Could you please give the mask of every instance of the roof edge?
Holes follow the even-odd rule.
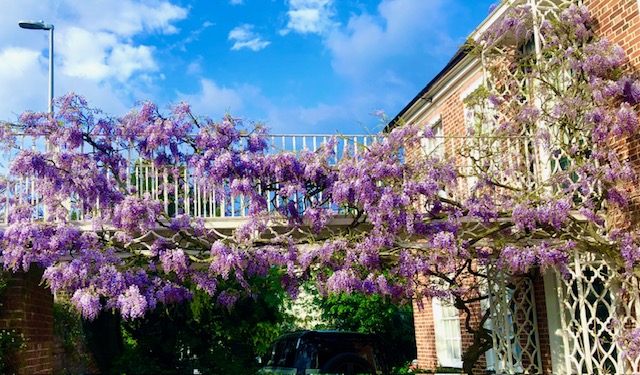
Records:
[[[471,51],[472,47],[466,44],[459,48],[453,57],[437,75],[409,102],[384,128],[383,132],[388,133],[394,128],[400,125],[402,119],[420,99],[429,100],[426,96],[437,84],[440,80],[454,69]],[[509,9],[514,2],[513,0],[501,0],[499,5],[475,28],[473,32],[469,34],[468,38],[477,41],[480,36],[498,19]]]
[[[471,51],[471,46],[465,45],[459,49],[454,56],[440,72],[416,95],[384,128],[383,132],[389,132],[398,125],[404,115],[413,107],[415,103],[422,99],[427,99],[426,96],[443,77],[453,70]]]

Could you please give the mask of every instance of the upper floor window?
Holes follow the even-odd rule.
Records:
[[[442,120],[438,115],[437,119],[432,122],[430,126],[434,137],[423,137],[421,140],[421,146],[423,155],[428,156],[438,156],[441,160],[444,156],[444,134]]]

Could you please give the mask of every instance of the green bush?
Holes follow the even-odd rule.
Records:
[[[255,296],[239,299],[233,308],[229,309],[218,304],[214,298],[201,291],[195,291],[193,300],[187,303],[169,306],[161,306],[141,319],[121,321],[123,347],[108,373],[129,374],[193,374],[196,368],[201,374],[218,374],[253,375],[258,369],[256,358],[265,354],[271,342],[289,326],[289,317],[283,313],[283,300],[287,298],[284,292],[273,279],[256,279],[251,281]]]
[[[325,328],[378,334],[382,338],[385,345],[387,361],[390,367],[401,368],[408,362],[416,357],[415,333],[414,329],[412,305],[408,304],[399,304],[388,298],[378,295],[366,295],[358,293],[348,294],[331,295],[325,298],[318,296],[318,303],[323,312],[323,317],[328,321]]]
[[[54,301],[53,311],[54,317],[53,325],[55,338],[60,342],[63,352],[63,356],[61,360],[62,367],[60,370],[65,373],[85,373],[89,372],[90,364],[90,357],[87,345],[88,345],[81,316],[75,308],[66,300],[62,298],[59,298]]]

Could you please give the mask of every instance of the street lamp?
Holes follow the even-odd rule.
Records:
[[[54,25],[50,24],[45,24],[42,20],[38,21],[24,20],[18,22],[19,26],[24,29],[37,30],[49,30],[49,80],[48,103],[48,109],[50,114],[54,113],[53,112],[53,73],[54,69],[53,62],[53,56],[54,50],[53,37]]]

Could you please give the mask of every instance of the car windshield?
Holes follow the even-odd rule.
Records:
[[[270,356],[267,360],[267,366],[286,367],[293,367],[296,355],[299,338],[293,338],[289,338],[276,341],[273,345],[270,354]]]
[[[335,335],[337,336],[311,337],[308,344],[314,347],[318,357],[318,362],[323,363],[341,353],[353,353],[367,360],[367,362],[378,365],[378,356],[379,356],[371,339],[364,336],[359,336]]]
[[[265,362],[266,366],[271,367],[296,369],[303,371],[307,369],[320,369],[330,360],[345,353],[350,353],[363,359],[373,367],[377,369],[384,368],[382,357],[383,355],[380,351],[379,344],[374,336],[352,333],[333,332],[325,333],[310,332],[307,334],[282,337],[274,342]]]

